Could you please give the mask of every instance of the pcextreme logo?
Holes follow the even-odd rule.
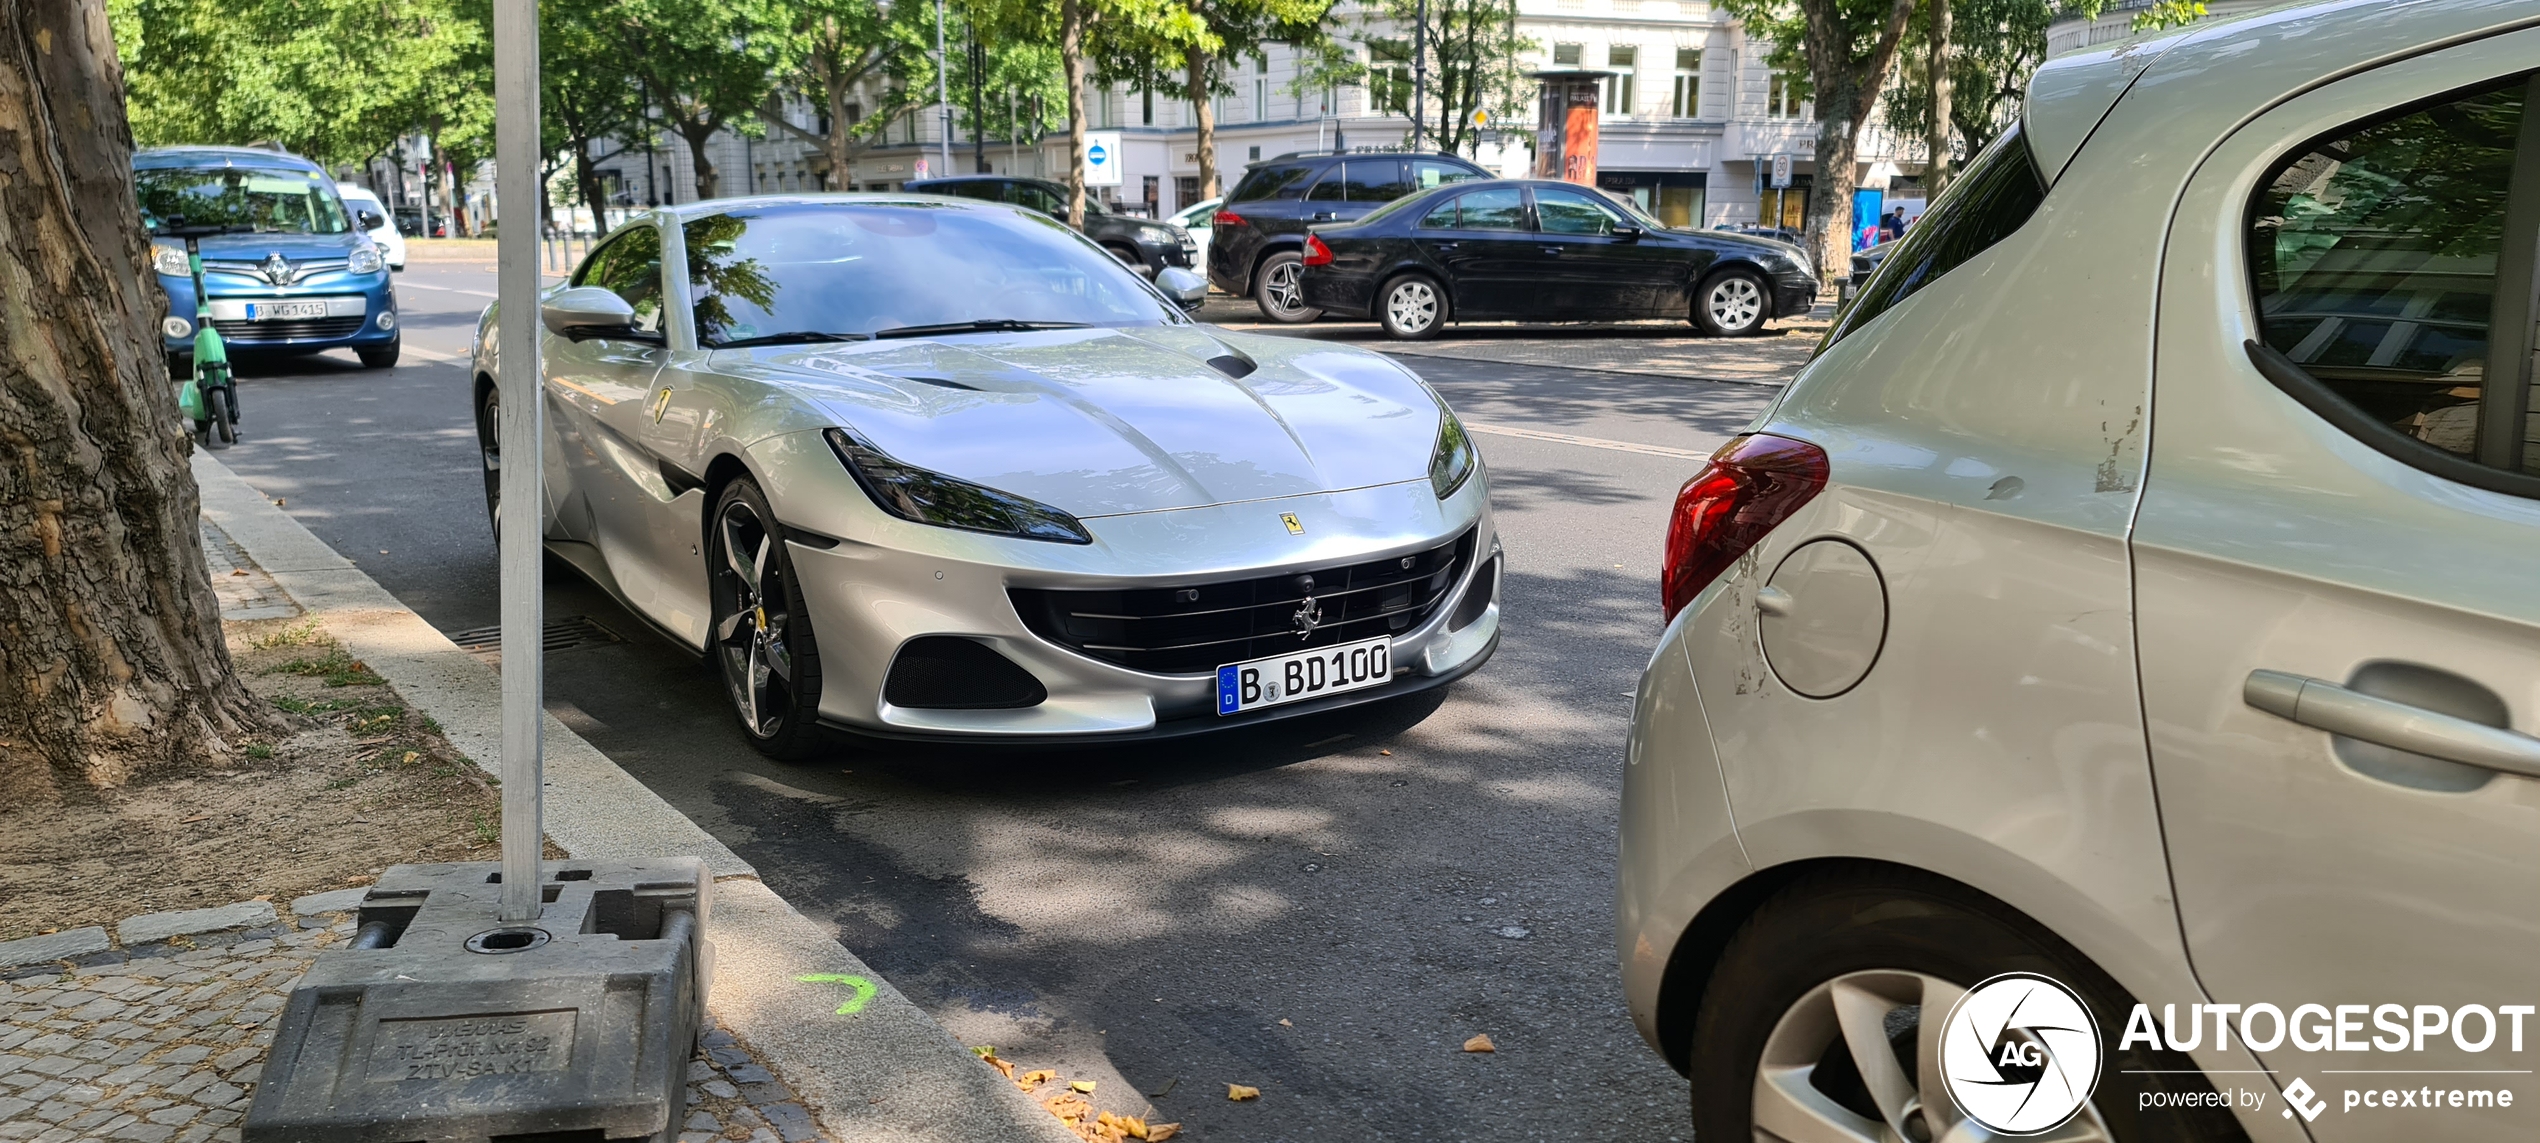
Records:
[[[2013,972],[1988,978],[1960,997],[1947,1016],[1941,1045],[1943,1074],[1950,1097],[1964,1115],[1997,1135],[2032,1136],[2060,1127],[2087,1106],[2103,1067],[2103,1048],[2095,1020],[2081,997],[2059,981],[2034,973]]]

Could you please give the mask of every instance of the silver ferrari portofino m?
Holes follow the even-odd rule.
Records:
[[[1477,668],[1496,647],[1500,556],[1481,460],[1452,412],[1419,378],[1383,357],[1348,346],[1237,334],[1190,320],[1206,285],[1175,269],[1150,284],[1053,219],[1012,207],[922,195],[818,195],[710,201],[648,212],[618,230],[542,301],[546,544],[668,638],[710,658],[753,745],[779,758],[818,751],[822,724],[887,738],[1084,742],[1169,735],[1307,713],[1439,686]],[[481,319],[471,363],[489,510],[499,516],[495,313]]]

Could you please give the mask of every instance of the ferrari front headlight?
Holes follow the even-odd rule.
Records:
[[[891,515],[917,523],[1018,538],[1076,544],[1091,544],[1091,536],[1076,518],[1061,510],[1014,494],[904,464],[843,429],[826,429],[825,438],[854,478],[878,506]]]
[[[1443,500],[1452,495],[1470,476],[1477,465],[1477,456],[1460,421],[1441,402],[1440,407],[1441,421],[1429,466],[1429,477],[1438,499]]]
[[[188,254],[184,249],[173,246],[154,244],[152,258],[154,270],[160,274],[183,277],[190,276],[191,268]]]

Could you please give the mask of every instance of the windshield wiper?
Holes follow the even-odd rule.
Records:
[[[712,343],[714,349],[789,344],[852,342],[873,339],[871,334],[819,331],[791,331]]]
[[[1064,321],[1037,321],[1014,319],[982,319],[972,321],[897,327],[878,331],[869,336],[883,339],[933,336],[943,334],[982,332],[1014,332],[1059,329],[1086,328],[1088,323]]]

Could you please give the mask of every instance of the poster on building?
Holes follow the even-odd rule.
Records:
[[[1775,189],[1789,189],[1793,183],[1792,156],[1786,152],[1772,156],[1771,187]]]
[[[1599,76],[1607,73],[1537,73],[1539,88],[1538,148],[1535,175],[1594,186],[1597,176]]]
[[[1121,145],[1121,133],[1117,131],[1092,131],[1086,133],[1085,168],[1085,184],[1089,186],[1118,186],[1123,184]]]

